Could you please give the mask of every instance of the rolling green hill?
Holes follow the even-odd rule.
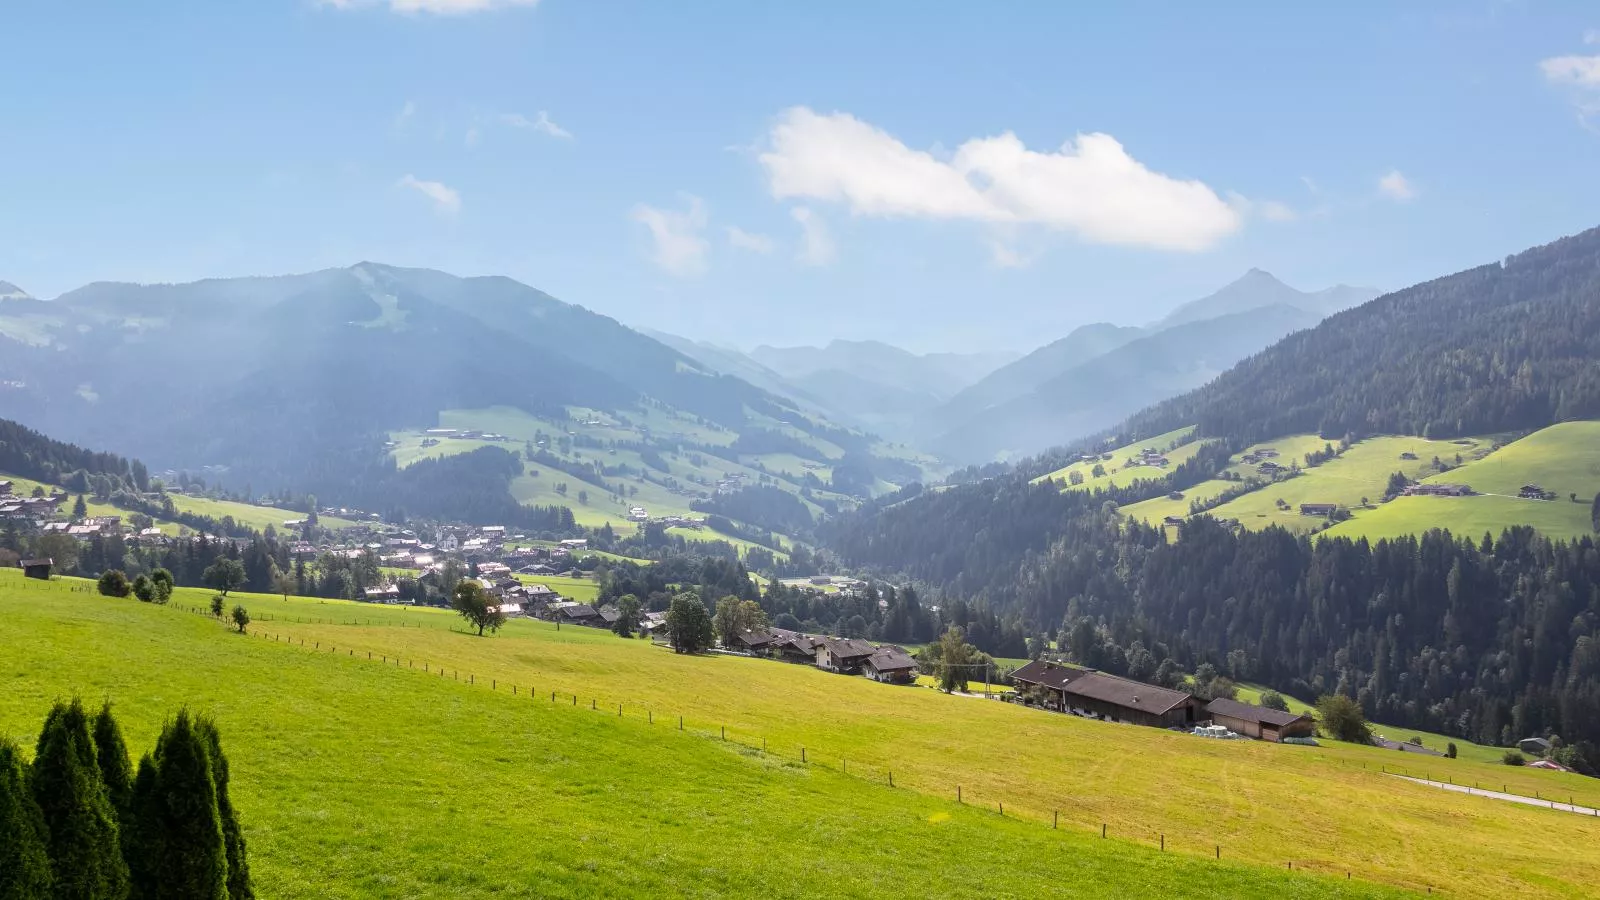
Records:
[[[1476,538],[1488,533],[1497,535],[1506,527],[1526,525],[1554,538],[1574,538],[1595,533],[1591,505],[1600,488],[1600,421],[1562,423],[1534,432],[1458,469],[1429,476],[1424,482],[1467,484],[1480,495],[1467,497],[1401,497],[1328,530],[1327,534],[1374,539],[1419,533],[1431,528],[1447,528],[1456,534]],[[1517,496],[1523,485],[1537,485],[1556,495],[1554,500],[1525,500]]]
[[[1193,428],[1181,428],[1164,434],[1134,442],[1095,454],[1084,454],[1095,459],[1080,459],[1037,478],[1035,482],[1054,481],[1064,490],[1091,491],[1101,488],[1128,485],[1139,479],[1161,479],[1171,470],[1194,455],[1202,444],[1190,440]],[[1152,449],[1164,454],[1170,464],[1166,467],[1129,464],[1146,449]],[[1073,483],[1074,473],[1082,480]],[[1098,475],[1094,474],[1097,468],[1102,472]]]
[[[1475,897],[1569,897],[1600,878],[1587,819],[1407,784],[1381,772],[1396,753],[1337,744],[1316,748],[1213,741],[887,685],[754,658],[685,656],[595,630],[516,620],[496,637],[475,638],[446,612],[238,594],[257,619],[248,637],[182,607],[205,602],[206,592],[181,590],[168,608],[71,591],[72,579],[40,586],[0,572],[0,655],[18,674],[0,696],[0,729],[24,736],[56,696],[112,697],[132,744],[145,743],[179,704],[216,716],[230,751],[233,783],[262,896],[500,896],[524,890],[547,896],[812,896],[821,877],[874,893],[904,892],[906,884],[939,896],[1383,896],[1383,885]],[[1458,780],[1503,779],[1518,791],[1571,792],[1581,801],[1600,802],[1600,782],[1459,760],[1430,762]],[[806,879],[779,877],[803,860]]]

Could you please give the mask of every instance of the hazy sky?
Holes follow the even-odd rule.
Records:
[[[1258,266],[1303,289],[1343,282],[1393,288],[1483,262],[1600,222],[1600,9],[1587,2],[1145,4],[913,2],[610,2],[606,0],[288,0],[61,3],[21,1],[0,9],[6,56],[0,75],[0,277],[47,297],[92,280],[162,281],[307,270],[370,259],[470,274],[504,273],[626,322],[743,346],[875,337],[917,349],[1030,348],[1091,320],[1143,323]]]

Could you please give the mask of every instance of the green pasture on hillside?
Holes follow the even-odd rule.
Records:
[[[1083,490],[1088,491],[1129,484],[1138,479],[1152,479],[1164,477],[1183,462],[1192,457],[1202,444],[1198,442],[1178,443],[1186,440],[1194,430],[1192,425],[1161,435],[1133,442],[1102,454],[1102,458],[1091,461],[1079,460],[1039,478],[1035,482],[1049,479],[1058,482],[1063,490]],[[1144,448],[1153,448],[1165,453],[1171,464],[1166,469],[1141,466],[1125,468],[1125,462],[1131,457],[1138,455]],[[1070,478],[1075,471],[1085,479],[1079,485],[1071,485]],[[1103,467],[1105,474],[1097,477],[1092,472],[1097,465]]]
[[[963,799],[913,786],[888,787],[885,771],[817,750],[803,764],[792,742],[763,753],[758,733],[732,724],[725,741],[714,717],[689,715],[681,732],[667,707],[650,698],[669,696],[686,712],[706,710],[697,689],[733,691],[720,679],[746,671],[817,680],[851,695],[925,699],[954,714],[1045,718],[990,701],[949,698],[913,688],[894,689],[762,661],[677,657],[666,651],[583,629],[551,630],[520,622],[497,637],[477,638],[450,626],[450,617],[413,610],[379,609],[377,625],[300,625],[262,619],[244,636],[181,606],[204,601],[204,592],[182,590],[168,608],[67,590],[70,581],[42,587],[7,577],[0,584],[1,729],[29,747],[52,701],[73,695],[113,701],[131,747],[148,747],[165,719],[184,707],[216,717],[230,760],[231,788],[246,833],[257,890],[261,897],[814,897],[820,884],[848,885],[852,895],[987,898],[1154,896],[1307,898],[1392,895],[1391,888],[1349,880],[1322,865],[1323,875],[1238,860],[1232,842],[1219,862],[1208,847],[1171,840],[1163,853],[1150,833],[1100,832],[1070,819],[1055,831],[1033,811],[1000,810],[981,789]],[[527,675],[554,662],[533,694],[490,676],[437,665],[489,659]],[[424,671],[416,660],[366,659],[365,642],[424,645],[439,657]],[[330,604],[240,596],[259,612],[340,615]],[[771,697],[796,725],[820,736],[831,726],[794,713],[795,698]],[[1551,876],[1544,890],[1594,873],[1581,863]],[[1541,839],[1559,843],[1568,830],[1558,822]],[[654,685],[634,681],[649,672],[666,680]],[[577,691],[580,703],[547,692]],[[639,692],[610,692],[632,682]]]
[[[914,687],[897,687],[768,660],[719,655],[692,658],[602,631],[517,619],[494,638],[472,638],[458,619],[443,611],[240,595],[265,631],[296,642],[296,648],[257,646],[319,660],[315,645],[372,657],[407,660],[379,694],[397,699],[431,677],[406,667],[444,667],[496,683],[590,699],[610,719],[622,703],[624,724],[685,715],[689,731],[728,735],[791,760],[805,746],[810,761],[882,787],[893,770],[897,794],[944,802],[961,786],[966,805],[997,810],[1047,833],[1055,810],[1063,831],[1112,833],[1152,846],[1165,834],[1169,857],[1205,858],[1220,844],[1225,859],[1357,877],[1420,890],[1431,886],[1462,897],[1574,896],[1600,880],[1600,847],[1593,843],[1595,824],[1581,817],[1412,785],[1384,774],[1403,763],[1436,777],[1505,785],[1522,794],[1571,795],[1580,803],[1600,806],[1600,780],[1459,760],[1415,760],[1389,751],[1328,742],[1317,748],[1206,740],[1159,730],[1098,722]],[[78,689],[97,697],[107,688],[87,672],[161,671],[148,687],[175,703],[192,694],[169,683],[192,677],[205,698],[234,688],[233,681],[283,686],[288,674],[235,672],[216,658],[191,659],[191,640],[222,641],[227,636],[202,617],[91,595],[0,590],[0,659],[24,659],[8,678],[37,697]],[[416,765],[435,764],[461,742],[480,745],[519,780],[461,804],[459,809],[533,803],[527,784],[546,784],[536,761],[485,736],[444,735],[336,684],[326,686],[364,708],[358,721],[409,729],[401,742],[414,759],[394,772],[395,760],[353,741],[365,779],[394,778],[447,803],[466,776],[453,770],[436,782]],[[664,748],[663,769],[607,775],[585,792],[653,822],[650,803],[640,810],[635,778],[646,778],[651,793],[667,780],[687,778]],[[555,754],[611,773],[613,748],[562,736]],[[343,705],[322,693],[294,705],[310,716],[343,716]],[[742,814],[777,815],[767,802],[712,800]],[[1037,863],[1036,853],[1008,844],[1004,858],[1023,868]],[[183,591],[178,603],[203,605],[206,592]],[[993,843],[1000,835],[968,834],[957,844]],[[30,679],[53,669],[57,680],[40,689]],[[326,761],[333,749],[317,743],[307,758]],[[260,724],[287,742],[297,739],[279,724]],[[888,878],[920,877],[886,861]],[[0,727],[18,728],[15,714],[1,714]],[[1173,887],[1152,885],[1136,894],[1169,893]],[[385,828],[375,847],[400,840]],[[14,704],[15,691],[0,696],[0,710]],[[872,842],[834,833],[829,841]],[[318,788],[344,783],[329,773]],[[944,853],[947,841],[924,835]],[[692,779],[702,788],[718,776]],[[632,853],[631,834],[619,852]]]

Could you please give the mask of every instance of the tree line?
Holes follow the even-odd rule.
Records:
[[[67,898],[71,900],[246,900],[254,897],[245,838],[229,794],[229,766],[215,721],[183,710],[163,727],[154,749],[133,766],[109,701],[92,717],[77,698],[68,703],[57,702],[46,718],[31,761],[8,738],[0,738],[0,897],[16,900]]]

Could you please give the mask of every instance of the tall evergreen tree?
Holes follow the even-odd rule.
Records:
[[[186,709],[162,730],[153,758],[142,760],[135,784],[138,864],[137,900],[228,900],[228,866],[222,825],[218,809],[216,787],[207,743]]]
[[[213,780],[216,788],[218,812],[222,827],[228,871],[227,880],[228,897],[232,900],[250,900],[255,897],[251,881],[245,839],[229,795],[229,764],[221,746],[219,730],[211,719],[203,718],[197,721],[197,728],[205,742],[212,767]]]
[[[110,802],[118,818],[119,826],[126,826],[130,809],[133,770],[120,728],[113,715],[108,699],[93,720],[93,736],[98,767]]]
[[[42,814],[28,790],[26,769],[18,745],[6,738],[0,736],[0,900],[42,900],[49,895],[51,872],[46,846],[48,838]]]
[[[31,792],[41,811],[48,834],[48,848],[54,884],[53,897],[68,900],[120,900],[128,895],[128,873],[122,855],[116,818],[99,771],[96,749],[81,700],[75,698],[70,704],[57,703],[48,716],[39,740],[30,779]]]

